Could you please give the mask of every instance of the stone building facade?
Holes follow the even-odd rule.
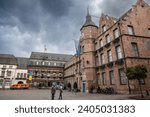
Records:
[[[71,55],[60,54],[46,53],[36,52],[32,52],[30,58],[29,57],[28,68],[28,73],[32,73],[32,80],[30,81],[28,80],[29,83],[34,86],[46,86],[50,87],[54,81],[55,82],[58,83],[63,82],[64,72],[64,64],[70,59]]]
[[[67,79],[72,78],[73,74],[78,76],[80,81],[78,84],[81,88],[81,90],[85,92],[90,90],[91,85],[98,86],[103,88],[110,87],[114,88],[115,92],[120,93],[129,93],[129,91],[133,92],[137,92],[139,89],[139,84],[135,81],[129,81],[126,76],[125,73],[127,67],[134,66],[138,64],[142,64],[146,66],[148,71],[147,78],[140,83],[144,84],[142,86],[142,91],[150,90],[150,21],[150,9],[149,5],[142,0],[137,0],[136,4],[129,10],[118,19],[107,15],[102,14],[98,27],[93,23],[91,17],[88,12],[85,24],[81,27],[80,50],[80,56],[74,56],[74,62],[70,59],[66,64],[65,68],[65,72],[71,70],[76,72],[69,74],[71,75],[66,75]],[[76,78],[74,75],[74,82],[76,82]],[[74,67],[78,65],[80,67]],[[78,71],[80,71],[78,75]]]
[[[0,90],[1,88],[5,89],[10,88],[11,85],[22,83],[22,84],[26,84],[27,80],[27,74],[28,74],[27,70],[28,72],[27,68],[28,58],[16,57],[14,55],[6,54],[0,54]]]
[[[15,78],[16,71],[17,67],[17,60],[14,55],[6,54],[0,54],[0,88],[10,88],[11,84],[12,86],[13,81]]]
[[[28,76],[27,78],[28,74],[28,70],[27,67],[29,58],[17,57],[16,56],[17,62],[17,67],[15,75],[15,79],[14,79],[12,84],[26,84],[27,82]]]

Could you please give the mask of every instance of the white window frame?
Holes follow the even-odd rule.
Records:
[[[108,35],[110,34],[106,35],[106,43],[110,43],[110,35]]]
[[[134,30],[133,26],[128,26],[128,34],[130,35],[134,35]]]
[[[122,55],[121,46],[117,46],[116,49],[117,60],[118,59],[122,59],[124,57]]]
[[[114,31],[114,37],[115,39],[119,37],[119,32],[117,27]]]
[[[106,30],[106,25],[103,25],[102,28],[102,32],[105,32]]]
[[[106,73],[104,71],[102,74],[102,81],[103,85],[106,85],[107,84],[106,77]]]
[[[101,38],[99,41],[100,47],[103,47],[104,46],[103,41]]]
[[[112,62],[113,61],[112,58],[112,54],[111,50],[108,50],[107,53],[108,58],[108,62]]]
[[[110,78],[110,84],[113,85],[115,84],[114,73],[114,71],[113,70],[109,72]]]
[[[100,55],[101,59],[101,65],[105,64],[105,60],[104,53],[103,53]]]
[[[127,82],[126,80],[126,76],[123,68],[121,69],[119,69],[119,73],[120,83],[121,85],[125,85]]]

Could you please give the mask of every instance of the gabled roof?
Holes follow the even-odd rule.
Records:
[[[65,62],[69,60],[72,56],[73,55],[62,54],[48,53],[36,52],[32,52],[30,58],[31,59],[39,60],[43,60],[56,61],[64,61]]]
[[[102,13],[100,21],[101,23],[102,18],[106,17],[107,19],[112,18],[110,19],[114,20],[114,24],[108,28],[108,29],[115,25],[117,23],[121,21],[121,20],[125,20],[125,16],[126,18],[133,10],[133,8],[140,5],[140,6],[144,7],[145,6],[149,7],[149,5],[143,0],[137,0],[136,4],[132,6],[134,7],[130,8],[127,12],[125,12],[119,19],[106,15],[105,15]]]
[[[16,68],[21,69],[27,69],[29,58],[17,57],[17,61],[18,67]]]
[[[0,54],[0,64],[14,65],[17,65],[17,60],[14,55],[8,54]]]

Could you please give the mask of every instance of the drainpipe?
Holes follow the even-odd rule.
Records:
[[[127,69],[127,65],[126,61],[124,48],[122,39],[122,35],[120,26],[120,22],[118,22],[118,25],[120,34],[120,38],[123,52],[124,57],[125,69]],[[129,79],[127,79],[128,84],[128,88],[129,94],[131,94],[131,90],[129,84]]]

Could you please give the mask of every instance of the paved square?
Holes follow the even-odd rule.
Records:
[[[25,90],[0,90],[0,100],[51,100],[51,90],[49,89],[29,89]],[[123,100],[130,99],[128,98],[135,95],[111,95],[97,94],[93,94],[78,92],[79,93],[69,92],[66,90],[64,90],[63,93],[63,100]],[[55,100],[58,100],[59,94],[59,90],[57,90],[55,96]]]

